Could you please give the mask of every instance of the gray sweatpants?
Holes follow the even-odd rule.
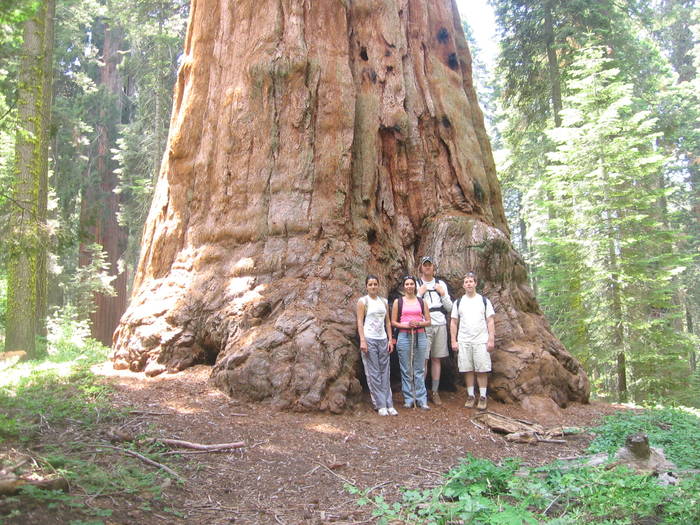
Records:
[[[366,338],[368,352],[361,352],[365,373],[373,404],[375,409],[388,408],[393,407],[392,394],[390,384],[390,355],[388,351],[388,339],[376,339]]]

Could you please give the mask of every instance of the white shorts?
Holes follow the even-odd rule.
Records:
[[[491,371],[491,361],[490,354],[487,350],[487,344],[475,344],[458,342],[459,351],[458,354],[458,367],[460,372],[475,372],[482,373]]]

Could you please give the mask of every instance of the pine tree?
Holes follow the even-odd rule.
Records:
[[[655,146],[660,134],[655,128],[656,122],[642,101],[634,97],[632,86],[621,79],[605,48],[593,47],[583,50],[572,67],[561,127],[549,133],[558,146],[550,158],[554,164],[548,169],[548,181],[556,195],[564,196],[571,211],[571,230],[556,241],[560,243],[579,243],[585,267],[581,275],[583,296],[593,351],[600,361],[599,373],[616,368],[618,398],[626,401],[629,389],[637,400],[650,396],[667,396],[687,378],[677,365],[687,350],[686,341],[674,333],[671,320],[680,313],[673,303],[672,276],[683,268],[685,258],[669,249],[679,238],[663,221],[657,203],[672,190],[659,184],[659,176],[668,160]],[[540,202],[540,208],[546,207],[550,203]]]

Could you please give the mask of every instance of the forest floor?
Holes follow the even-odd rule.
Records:
[[[444,404],[429,411],[401,409],[400,394],[394,394],[399,417],[379,417],[370,407],[368,398],[357,409],[341,415],[276,411],[264,405],[241,402],[229,398],[207,383],[211,369],[201,365],[177,374],[148,378],[141,374],[113,370],[108,363],[94,369],[102,381],[112,384],[111,403],[128,411],[116,430],[113,424],[96,425],[91,436],[71,435],[70,426],[42,436],[44,442],[78,439],[107,442],[108,436],[116,432],[205,443],[246,442],[244,447],[232,451],[159,456],[185,480],[184,484],[171,481],[159,468],[140,463],[144,470],[158,472],[159,495],[152,499],[147,489],[137,494],[102,493],[90,496],[88,504],[112,514],[102,519],[105,524],[177,523],[196,524],[348,524],[373,523],[372,506],[358,507],[357,498],[344,488],[350,484],[373,496],[382,495],[390,502],[399,499],[401,488],[430,488],[444,483],[444,474],[468,454],[497,461],[509,457],[522,458],[524,466],[539,466],[558,458],[580,456],[592,438],[588,433],[567,436],[564,443],[515,444],[475,424],[470,418],[478,412],[463,407],[464,391],[442,393]],[[601,417],[622,407],[602,403],[575,404],[560,412],[555,423],[565,426],[590,427],[600,423]],[[62,505],[58,510],[37,504],[5,523],[101,523],[77,520],[86,515]],[[552,414],[544,422],[539,415],[526,412],[516,405],[506,405],[490,401],[489,410],[500,414],[552,425]],[[117,453],[103,454],[99,449],[89,460],[97,462],[114,462],[126,457]]]

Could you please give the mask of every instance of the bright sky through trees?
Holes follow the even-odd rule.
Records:
[[[497,42],[495,17],[493,12],[493,8],[489,5],[487,0],[457,0],[457,4],[461,17],[467,21],[472,29],[476,41],[482,52],[480,56],[481,60],[491,68],[495,60],[497,52]]]

